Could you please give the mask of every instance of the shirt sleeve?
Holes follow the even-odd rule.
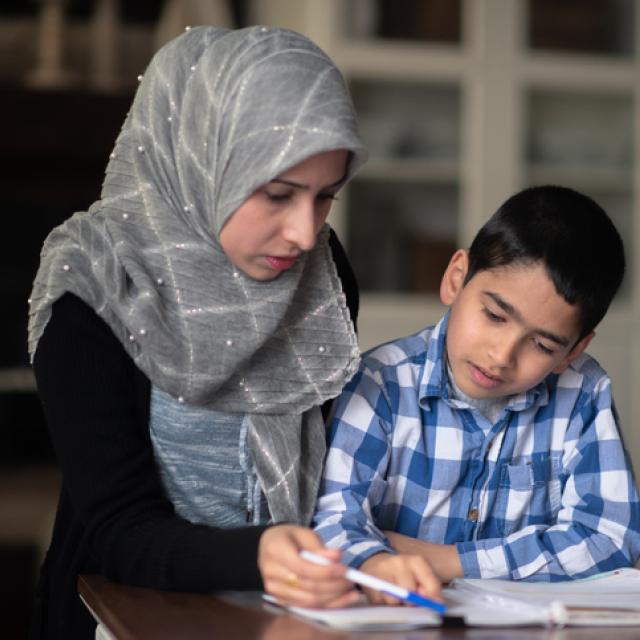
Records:
[[[374,524],[375,514],[383,500],[387,484],[387,469],[391,453],[390,429],[391,423],[388,417],[387,404],[381,388],[368,372],[361,368],[337,400],[331,424],[328,449],[314,522],[316,531],[326,545],[332,548],[339,548],[343,553],[343,561],[357,568],[369,557],[380,552],[395,553],[386,537]]]
[[[503,538],[484,539],[458,543],[457,547],[466,577],[525,579],[543,581],[556,581],[583,577],[633,564],[640,554],[640,511],[638,493],[629,459],[619,433],[609,379],[605,376],[573,414],[565,434],[560,483],[561,488],[560,507],[552,523],[531,524]]]

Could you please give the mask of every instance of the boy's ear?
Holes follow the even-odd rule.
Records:
[[[468,252],[464,249],[458,249],[451,258],[442,278],[440,288],[440,299],[444,305],[449,306],[453,303],[464,286],[464,282],[468,269]]]
[[[560,374],[565,371],[571,362],[584,352],[595,335],[595,332],[592,332],[583,338],[573,347],[569,353],[563,360],[563,361],[552,370],[553,373]]]

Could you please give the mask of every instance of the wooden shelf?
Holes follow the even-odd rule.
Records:
[[[529,182],[533,184],[561,184],[577,189],[592,190],[601,190],[631,194],[633,182],[633,173],[631,168],[625,169],[615,169],[603,167],[553,165],[548,164],[530,164],[528,169]]]
[[[605,92],[625,90],[633,90],[637,84],[637,64],[628,58],[609,56],[580,55],[564,53],[545,53],[531,52],[522,58],[520,72],[522,80],[530,86],[537,87],[560,88],[564,90],[572,89],[601,91]]]
[[[372,158],[357,176],[357,180],[368,180],[384,182],[418,182],[455,185],[459,179],[459,163],[455,160],[426,160],[418,159],[414,160],[389,158],[385,159]]]
[[[460,46],[416,43],[380,40],[360,40],[350,44],[342,43],[337,44],[333,52],[334,58],[342,70],[350,77],[398,80],[459,81],[467,71],[468,59]]]

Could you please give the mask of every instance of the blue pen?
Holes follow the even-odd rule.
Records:
[[[345,577],[353,582],[373,589],[391,596],[408,603],[428,608],[442,614],[446,613],[446,605],[426,598],[414,592],[355,569],[350,568],[345,572]],[[300,556],[307,561],[322,565],[328,565],[332,563],[324,557],[308,551],[304,550],[300,552]]]

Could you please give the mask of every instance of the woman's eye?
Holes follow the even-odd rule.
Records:
[[[291,197],[291,193],[278,193],[266,191],[265,192],[266,197],[272,202],[276,203],[280,203],[287,202]]]
[[[503,317],[492,312],[489,308],[485,307],[483,307],[483,311],[484,313],[490,321],[495,322],[503,322]]]
[[[320,193],[317,195],[317,199],[324,202],[327,201],[335,201],[339,199],[336,195],[337,194],[329,193]]]

